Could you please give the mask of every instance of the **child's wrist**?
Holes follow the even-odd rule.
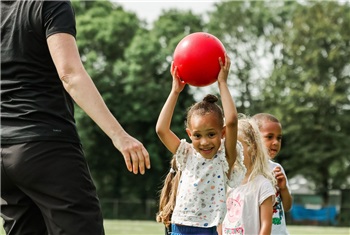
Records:
[[[218,85],[221,86],[222,85],[227,86],[227,81],[222,81],[218,80]]]
[[[182,91],[177,91],[176,89],[172,89],[171,92],[171,93],[175,95],[179,95],[181,92]]]
[[[279,190],[282,191],[288,190],[289,189],[285,186],[283,187],[279,187]]]

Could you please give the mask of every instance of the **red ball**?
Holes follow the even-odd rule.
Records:
[[[173,57],[174,66],[177,66],[178,75],[183,81],[192,86],[201,87],[209,85],[215,82],[220,71],[220,66],[218,58],[221,57],[224,64],[225,62],[225,48],[218,38],[211,34],[203,32],[196,32],[184,37],[178,44],[175,49]]]

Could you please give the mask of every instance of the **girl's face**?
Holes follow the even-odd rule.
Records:
[[[191,118],[189,125],[189,128],[185,129],[192,141],[193,146],[197,152],[199,152],[204,158],[209,159],[213,158],[219,149],[221,144],[221,140],[224,136],[225,132],[225,128],[220,125],[218,121],[218,117],[213,113],[209,113],[204,115],[198,115],[194,114]]]
[[[260,131],[263,138],[264,143],[268,150],[269,155],[271,159],[275,158],[276,156],[279,152],[281,148],[282,136],[282,128],[280,123],[269,121],[265,121],[260,128]]]

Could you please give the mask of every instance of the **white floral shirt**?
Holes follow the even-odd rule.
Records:
[[[183,225],[199,227],[211,227],[216,226],[222,222],[225,216],[226,210],[226,186],[235,187],[239,185],[244,177],[246,170],[243,164],[243,148],[241,143],[237,142],[237,158],[230,179],[228,179],[226,174],[229,168],[225,155],[224,139],[222,140],[220,149],[212,159],[205,159],[194,149],[192,144],[188,143],[183,139],[180,144],[175,155],[178,169],[182,172],[177,194],[176,203],[172,217],[172,223]]]

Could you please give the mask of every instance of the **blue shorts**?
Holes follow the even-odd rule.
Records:
[[[175,224],[171,224],[171,235],[218,235],[216,226],[206,228],[202,227],[184,226]]]

